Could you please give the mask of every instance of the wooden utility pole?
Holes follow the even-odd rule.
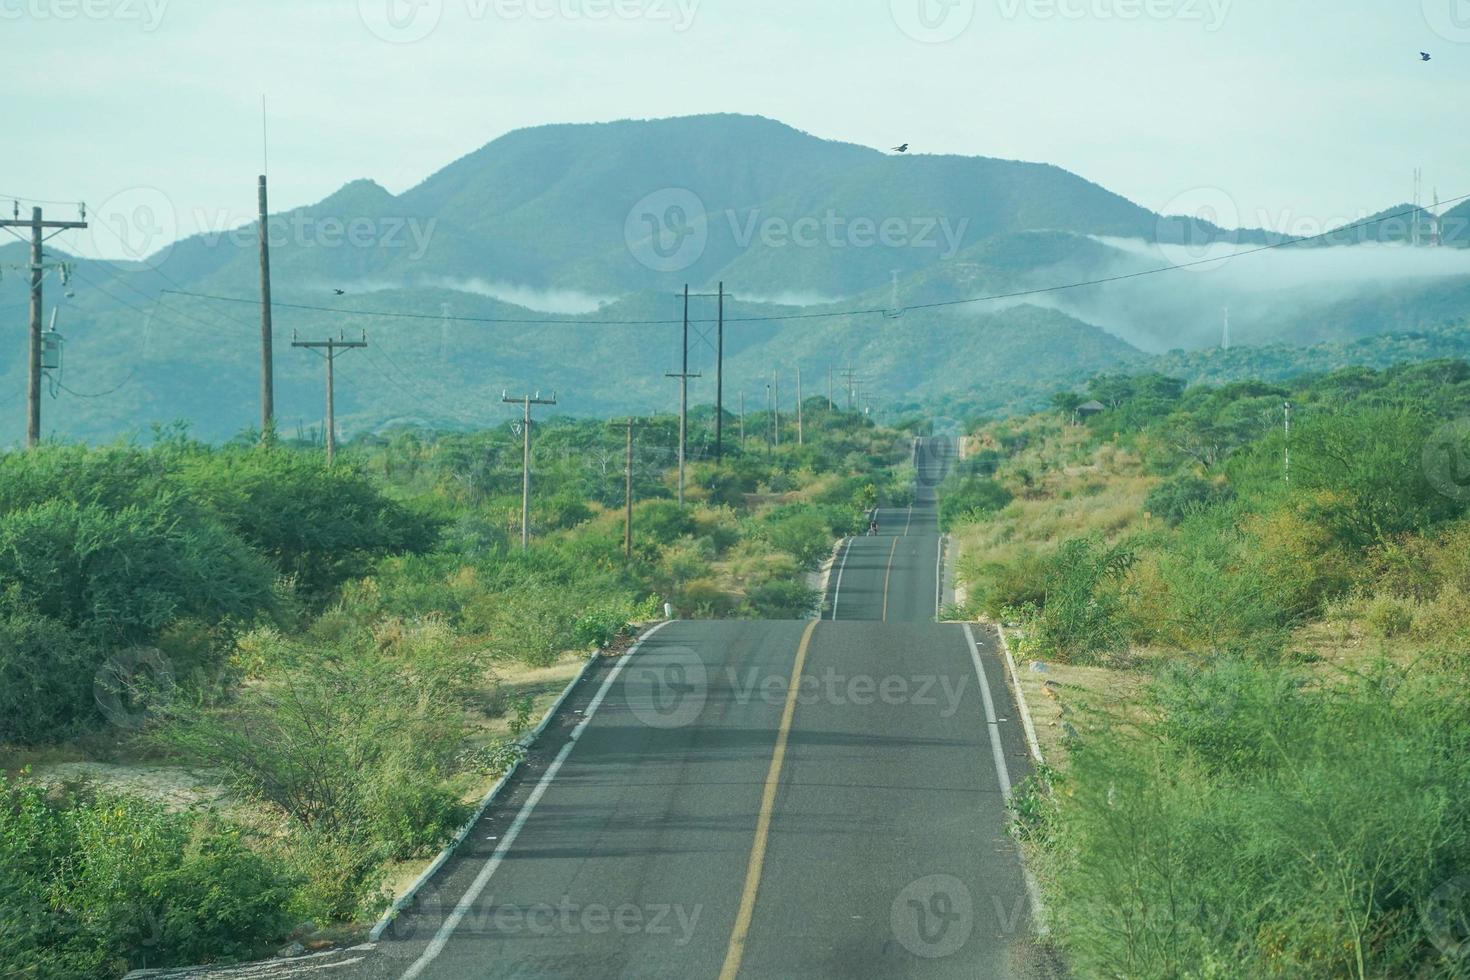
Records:
[[[636,426],[640,424],[637,420],[631,418],[623,422],[608,423],[615,428],[626,428],[625,479],[625,524],[624,547],[625,556],[631,560],[633,543],[633,473],[634,451],[634,431]]]
[[[530,490],[530,454],[532,419],[531,405],[557,405],[555,395],[550,399],[543,399],[536,395],[526,395],[521,398],[513,398],[503,395],[503,402],[511,404],[521,404],[523,408],[523,490],[522,513],[522,551],[528,550],[530,534],[530,514],[529,510]]]
[[[31,231],[29,329],[29,362],[27,384],[27,413],[26,446],[33,449],[41,439],[41,411],[43,293],[42,284],[46,268],[43,255],[43,242],[63,230],[87,228],[84,206],[80,206],[81,221],[45,221],[41,207],[33,207],[29,220],[21,220],[17,203],[11,219],[0,219],[0,228],[28,227]],[[53,235],[42,235],[48,229],[53,230]]]
[[[799,365],[796,369],[797,426],[798,445],[804,445],[804,415],[802,401],[802,394],[801,371]]]
[[[775,448],[779,449],[780,445],[781,431],[779,400],[779,370],[773,373],[773,401],[774,423],[774,442]]]
[[[261,306],[261,439],[268,444],[274,439],[273,355],[273,333],[270,276],[267,195],[267,177],[263,174],[258,177],[258,239]]]
[[[740,445],[743,453],[746,444],[745,423],[745,413],[744,394],[742,390],[739,396],[739,427]]]
[[[829,363],[828,380],[828,391],[829,413],[835,411],[834,390],[834,372],[833,368]]]
[[[720,281],[718,288],[716,359],[716,417],[715,450],[717,463],[723,463],[723,347],[724,301],[723,281]]]
[[[680,405],[678,447],[678,506],[682,509],[685,504],[688,401],[688,381],[692,378],[700,378],[701,374],[691,374],[688,369],[689,344],[688,339],[689,288],[687,283],[684,288],[683,308],[682,369],[677,373],[667,373],[665,377],[678,378],[680,382]]]
[[[367,347],[365,332],[359,341],[346,341],[344,337],[332,338],[322,341],[301,341],[294,338],[292,346],[314,350],[324,357],[326,368],[326,411],[325,434],[326,460],[329,467],[333,464],[335,453],[335,400],[334,367],[335,357],[342,351]]]

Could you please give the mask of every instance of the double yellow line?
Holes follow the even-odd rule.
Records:
[[[806,657],[818,621],[808,623],[798,646],[776,742],[765,785],[740,905],[719,980],[735,980],[740,969],[751,924],[768,844],[775,803]]]

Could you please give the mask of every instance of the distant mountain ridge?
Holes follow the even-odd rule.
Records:
[[[288,347],[290,333],[369,332],[371,348],[342,367],[340,417],[349,431],[400,417],[457,426],[499,417],[498,391],[519,385],[578,392],[563,404],[577,414],[669,408],[681,288],[728,291],[726,347],[731,384],[758,390],[772,371],[861,364],[878,401],[940,398],[1001,377],[1020,385],[1139,363],[1143,350],[1196,349],[1219,341],[1221,307],[1233,307],[1237,342],[1320,342],[1444,322],[1470,302],[1470,276],[1296,290],[1285,305],[1244,266],[1238,282],[1180,273],[1105,284],[1190,260],[1214,248],[1282,243],[1282,235],[1256,230],[1226,230],[1193,217],[1161,216],[1075,174],[1047,164],[953,155],[899,155],[819,138],[760,116],[708,115],[671,119],[543,126],[506,133],[395,196],[367,177],[351,181],[321,201],[270,216],[279,398],[283,424],[312,425],[321,412],[319,364]],[[61,391],[47,414],[49,432],[96,438],[185,417],[212,439],[249,425],[258,378],[255,229],[193,235],[140,263],[77,262],[72,299],[47,285],[68,342],[67,389],[109,395],[85,400]],[[0,390],[18,391],[25,368],[23,330],[0,345]],[[21,275],[0,279],[0,316],[23,321],[26,297]],[[24,245],[0,246],[0,263],[25,263]],[[19,421],[0,412],[0,440],[14,440]],[[696,319],[711,319],[712,299],[696,296]],[[922,309],[981,296],[1007,299]],[[240,304],[190,297],[189,292],[237,298]],[[850,309],[885,310],[887,315],[844,315]],[[528,307],[570,309],[551,316]]]

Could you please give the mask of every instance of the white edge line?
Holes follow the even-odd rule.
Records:
[[[999,736],[999,726],[990,689],[976,641],[970,626],[967,622],[963,629],[978,676],[987,720],[987,726],[996,766],[998,779],[1004,800],[1009,804],[1013,791]],[[1049,931],[1045,907],[1037,881],[1022,857],[1021,866],[1025,886],[1034,914],[1035,930],[1038,935],[1045,936]]]
[[[841,561],[839,565],[833,597],[832,612],[832,620],[836,620],[843,574],[853,538],[849,536],[846,541]]]
[[[487,862],[445,921],[422,955],[402,975],[403,980],[414,980],[443,951],[453,933],[483,891],[528,820],[534,809],[557,774],[625,665],[647,640],[670,622],[665,620],[649,630],[616,663],[587,709],[581,722],[574,728],[565,744],[537,784]]]
[[[380,918],[368,934],[368,941],[377,942],[390,924],[417,896],[422,889],[443,866],[468,836],[488,808],[495,801],[521,765],[519,758],[501,776],[487,792],[472,815],[461,827],[450,842]],[[550,724],[571,694],[605,653],[600,650],[591,654],[578,673],[567,685],[549,708],[536,728],[519,739],[517,744],[523,749],[528,749]],[[628,655],[648,636],[666,624],[660,622],[630,649]]]

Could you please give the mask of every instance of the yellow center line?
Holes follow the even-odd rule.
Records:
[[[891,578],[893,559],[896,549],[898,538],[894,537],[885,574],[885,580],[883,596],[883,611],[882,618],[886,623],[889,595],[889,586]]]
[[[793,665],[791,679],[773,754],[767,777],[739,909],[720,976],[720,980],[735,980],[739,972],[752,920],[766,852],[775,803],[806,656],[817,623],[814,619],[807,626],[801,638]]]

